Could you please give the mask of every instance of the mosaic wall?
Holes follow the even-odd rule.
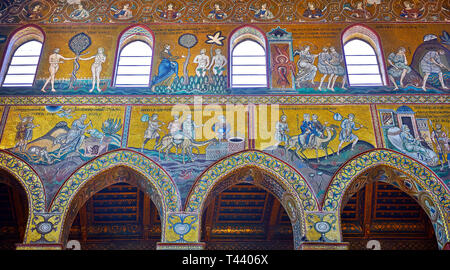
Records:
[[[278,22],[309,22],[378,21],[383,22],[402,21],[406,22],[417,21],[424,21],[428,22],[443,21],[448,18],[450,7],[448,1],[442,0],[431,1],[417,0],[368,0],[364,1],[350,0],[337,0],[333,1],[315,0],[299,0],[295,1],[285,0],[250,0],[202,0],[196,1],[174,0],[169,1],[129,0],[107,0],[97,1],[75,0],[28,0],[24,1],[6,0],[0,4],[0,17],[1,23],[24,23],[29,22],[52,23],[80,22],[87,23],[148,23],[152,22],[173,23],[186,22],[190,23],[245,22],[269,23]]]
[[[248,149],[259,150],[293,167],[308,183],[320,203],[332,178],[345,162],[360,154],[379,147],[385,147],[404,154],[432,169],[450,187],[449,165],[448,126],[449,105],[443,105],[433,108],[416,105],[409,106],[379,105],[375,109],[368,105],[263,105],[259,106],[235,105],[231,106],[217,105],[145,105],[141,106],[16,106],[7,108],[3,122],[3,132],[0,147],[30,164],[42,180],[47,196],[48,203],[72,173],[91,160],[116,149],[126,148],[142,154],[161,166],[175,182],[184,201],[197,178],[213,164],[219,160]]]
[[[442,94],[448,92],[450,55],[449,48],[450,37],[445,23],[423,24],[367,24],[380,38],[381,69],[385,74],[385,86],[360,87],[348,85],[341,42],[341,34],[352,24],[346,23],[337,23],[330,27],[326,24],[315,23],[295,25],[284,24],[270,25],[256,25],[246,34],[262,35],[261,39],[267,39],[268,53],[267,57],[268,87],[258,89],[238,88],[230,88],[230,48],[235,45],[233,33],[238,29],[242,29],[239,24],[220,24],[213,26],[205,24],[191,24],[183,27],[183,31],[176,25],[164,24],[128,26],[119,24],[102,25],[94,24],[76,25],[76,33],[71,24],[55,25],[41,25],[45,38],[44,45],[35,82],[32,87],[0,87],[0,96],[19,95],[53,96],[58,95],[187,95],[244,95],[285,94],[329,95],[380,94]],[[151,82],[149,87],[115,87],[116,68],[122,41],[130,32],[149,37],[153,52],[151,74]],[[17,27],[2,25],[0,31],[4,41],[0,45],[0,52],[4,54],[7,44],[6,39],[15,37]],[[55,76],[54,89],[49,82],[52,74],[49,68],[49,62],[51,57],[58,57],[60,61]],[[408,35],[412,30],[416,35]],[[167,68],[168,63],[174,68]]]
[[[251,1],[155,1],[137,0],[115,1],[52,0],[0,2],[0,54],[8,60],[9,41],[14,40],[26,24],[33,24],[28,33],[42,37],[44,43],[34,84],[30,87],[0,87],[0,167],[16,175],[26,188],[32,211],[28,224],[25,243],[58,243],[64,241],[65,218],[74,214],[70,208],[76,194],[99,173],[117,165],[128,166],[149,182],[135,180],[158,200],[157,205],[161,210],[162,242],[198,244],[201,227],[201,211],[207,195],[226,174],[248,166],[262,170],[264,188],[273,189],[288,212],[295,229],[294,246],[298,249],[302,241],[341,242],[339,212],[346,190],[355,188],[359,174],[369,167],[384,165],[397,170],[404,178],[390,181],[418,200],[432,219],[440,249],[449,241],[448,219],[450,178],[449,116],[450,112],[448,89],[450,82],[450,38],[447,25],[450,7],[447,1],[359,1],[283,0]],[[372,30],[364,33],[380,41],[377,47],[386,86],[358,87],[348,85],[343,55],[343,34],[353,26],[361,27],[362,23]],[[230,88],[230,56],[233,46],[240,42],[237,34],[250,35],[263,43],[267,54],[268,88]],[[119,51],[133,33],[147,41],[152,50],[151,81],[149,87],[115,87],[115,77]],[[251,184],[255,176],[249,173],[244,180]],[[54,91],[50,82],[55,74]]]

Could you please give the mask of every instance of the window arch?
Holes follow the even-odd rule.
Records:
[[[118,44],[118,52],[116,58],[116,62],[113,79],[115,87],[147,87],[150,85],[152,69],[154,39],[154,35],[150,30],[143,26],[134,26],[124,31],[120,36]]]
[[[41,54],[44,41],[44,35],[41,29],[34,26],[25,26],[17,31],[11,38],[9,42],[3,58],[2,69],[0,75],[1,77],[2,87],[17,87],[32,86],[34,83]]]
[[[345,29],[342,35],[343,51],[345,60],[348,82],[350,86],[382,86],[387,85],[387,79],[383,55],[381,45],[379,38],[375,32],[367,27],[362,25],[355,25]]]
[[[237,29],[232,35],[230,39],[230,65],[229,69],[230,79],[230,84],[231,88],[246,88],[268,87],[267,64],[267,43],[264,34],[256,28],[248,26],[244,26],[244,27]]]

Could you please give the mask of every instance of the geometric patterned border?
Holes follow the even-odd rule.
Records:
[[[23,24],[27,23],[54,24],[60,25],[76,23],[92,23],[107,24],[136,23],[175,24],[179,23],[188,24],[192,23],[211,24],[224,24],[249,22],[254,19],[258,23],[268,22],[273,23],[320,22],[325,23],[364,22],[375,22],[388,23],[397,21],[404,22],[444,22],[448,15],[448,4],[443,0],[435,0],[431,1],[419,0],[412,1],[417,9],[421,9],[420,15],[416,18],[401,16],[401,4],[396,5],[399,1],[394,0],[372,1],[371,5],[367,4],[367,16],[352,16],[352,12],[345,9],[345,5],[351,4],[353,9],[356,2],[345,0],[321,1],[312,1],[317,9],[321,11],[318,17],[310,18],[304,12],[307,6],[305,1],[301,0],[282,1],[278,0],[267,1],[249,0],[244,1],[228,0],[217,1],[207,0],[160,1],[138,0],[129,0],[132,18],[118,19],[113,16],[114,12],[110,12],[110,7],[114,4],[120,8],[119,4],[125,1],[112,1],[86,0],[82,2],[90,12],[83,19],[71,17],[69,9],[75,1],[56,0],[38,1],[44,6],[50,2],[55,3],[46,10],[42,11],[39,16],[29,16],[26,11],[31,9],[37,1],[31,0],[1,1],[0,9],[5,15],[0,16],[2,24]],[[255,11],[261,8],[261,3],[266,3],[272,15],[268,18],[259,18],[255,16]],[[165,9],[168,3],[172,3],[178,15],[174,18],[170,16],[161,17],[161,10]],[[221,9],[228,15],[218,18],[208,16],[215,3],[219,4]]]
[[[19,181],[26,192],[28,201],[29,209],[29,213],[36,212],[43,212],[45,209],[45,193],[42,181],[35,171],[25,162],[21,160],[13,155],[5,151],[0,150],[0,167],[13,175]]]
[[[444,244],[450,239],[449,230],[450,196],[450,192],[447,186],[427,167],[405,155],[388,149],[376,149],[365,152],[346,162],[335,174],[328,187],[324,201],[322,205],[322,211],[340,213],[344,196],[346,191],[355,179],[356,179],[364,172],[371,168],[381,165],[385,165],[398,170],[408,176],[410,180],[420,187],[425,192],[429,195],[438,209],[438,214],[442,223],[446,235],[441,235]]]
[[[141,154],[130,150],[122,149],[118,149],[102,155],[90,161],[81,167],[68,178],[56,195],[49,208],[51,213],[63,213],[67,211],[71,201],[83,185],[90,179],[102,172],[113,167],[121,165],[134,169],[145,177],[154,186],[162,201],[162,211],[179,211],[181,204],[178,188],[169,175],[158,165],[155,162]]]
[[[341,208],[340,204],[343,197],[343,193],[352,181],[356,178],[363,172],[370,168],[380,165],[387,165],[397,169],[408,175],[420,185],[424,190],[429,191],[431,196],[436,198],[439,203],[442,207],[445,213],[450,213],[450,193],[447,187],[434,173],[419,162],[413,160],[409,157],[388,149],[375,149],[361,154],[345,163],[336,173],[329,185],[322,207],[322,211],[335,211]]]
[[[205,104],[384,104],[388,103],[399,104],[403,104],[407,103],[414,104],[450,104],[450,95],[424,95],[420,94],[412,95],[343,95],[292,95],[280,93],[280,95],[209,95],[205,96],[183,95],[120,96],[98,96],[96,95],[82,96],[0,96],[0,105],[60,105],[75,104],[98,105],[131,105],[154,104],[195,104],[198,98]]]
[[[289,165],[278,159],[266,153],[255,150],[247,150],[227,157],[215,163],[202,174],[195,182],[187,198],[185,212],[196,212],[201,213],[208,195],[215,185],[222,179],[231,172],[244,167],[255,166],[263,170],[272,174],[278,182],[288,189],[291,193],[297,195],[304,211],[318,211],[318,202],[307,182],[302,175]]]

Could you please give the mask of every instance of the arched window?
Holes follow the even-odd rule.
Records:
[[[342,37],[348,80],[350,86],[382,86],[387,84],[385,69],[381,47],[381,45],[378,37],[373,31],[366,27],[361,25],[355,25],[345,30]]]
[[[258,30],[252,27],[243,27],[234,32],[234,33],[230,39],[230,50],[231,54],[230,67],[230,84],[232,88],[247,88],[268,87],[266,47],[266,40],[263,34]]]
[[[44,41],[44,36],[41,30],[33,26],[27,26],[17,31],[10,40],[6,51],[4,57],[1,74],[2,84],[3,87],[17,87],[32,86],[35,79]]]
[[[154,42],[153,34],[147,29],[141,26],[138,26],[127,29],[121,36],[119,42],[119,51],[116,62],[114,81],[115,87],[147,87],[150,85],[151,77],[153,53],[153,40]]]

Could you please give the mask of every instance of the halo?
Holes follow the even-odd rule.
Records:
[[[319,1],[317,0],[307,0],[305,1],[300,5],[304,8],[308,8],[308,3],[310,2],[314,3],[315,7],[316,8],[320,8],[319,5]]]
[[[302,41],[304,42],[299,43],[298,46],[299,49],[303,49],[307,44],[311,49],[316,50],[319,48],[314,44],[313,43],[306,41]]]
[[[221,9],[225,9],[226,6],[226,2],[218,0],[213,0],[215,1],[211,1],[209,5],[210,8],[214,9],[215,4],[219,4],[219,5]]]

